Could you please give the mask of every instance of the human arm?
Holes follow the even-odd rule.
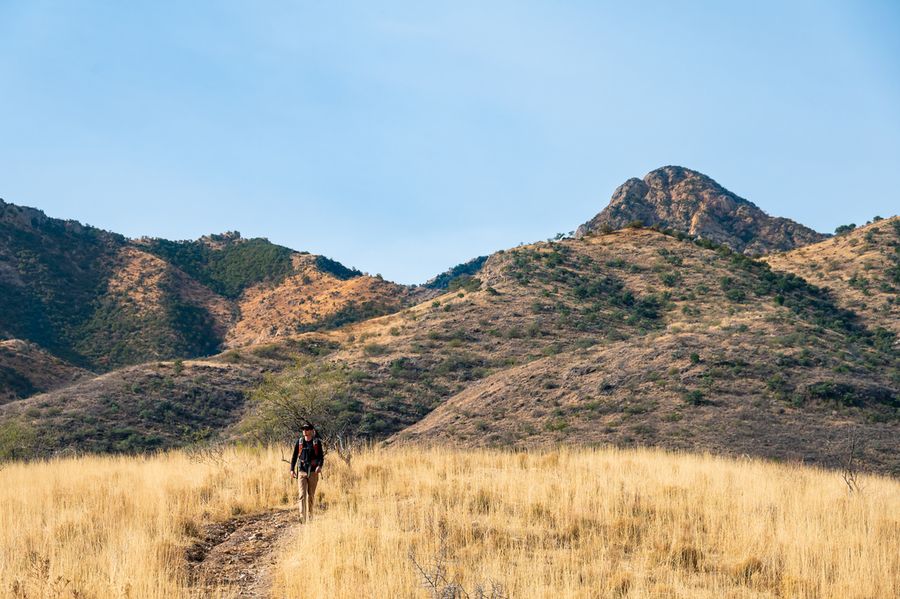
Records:
[[[316,473],[321,472],[322,468],[324,465],[324,459],[325,455],[324,448],[320,440],[318,446],[318,463],[316,469]]]
[[[291,476],[296,478],[296,472],[295,468],[296,464],[299,454],[299,442],[295,442],[293,448],[292,459],[291,457],[290,468]]]

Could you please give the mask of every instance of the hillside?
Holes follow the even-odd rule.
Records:
[[[788,252],[768,256],[764,259],[773,269],[795,273],[814,284],[831,290],[840,305],[857,313],[871,328],[884,327],[900,337],[900,217],[879,220],[868,225],[818,243]]]
[[[266,373],[276,372],[293,363],[298,355],[313,355],[333,347],[327,336],[309,333],[302,341],[286,341],[279,345],[262,345],[246,349],[233,349],[214,357],[202,359],[149,362],[122,368],[97,376],[85,376],[66,386],[0,405],[0,458],[34,456],[48,456],[67,451],[135,452],[183,446],[217,437],[221,431],[236,423],[245,412],[251,390],[261,384]]]
[[[664,229],[670,229],[725,245],[737,251],[753,255],[788,250],[820,241],[828,237],[788,219],[769,216],[751,202],[731,192],[706,175],[679,166],[665,166],[649,173],[642,179],[632,178],[616,189],[607,208],[577,229],[577,236],[619,229],[635,222]]]
[[[426,442],[455,439],[478,445],[535,445],[543,442],[649,444],[810,461],[839,466],[851,434],[867,439],[865,463],[876,470],[900,472],[896,450],[898,427],[898,363],[889,338],[869,330],[822,291],[789,274],[780,273],[730,250],[642,229],[629,229],[604,235],[522,247],[492,255],[469,286],[396,314],[344,328],[345,342],[321,361],[348,374],[342,414],[363,434]]]
[[[89,372],[71,365],[40,349],[36,344],[16,339],[0,340],[0,404],[27,397],[36,393],[50,390],[67,385],[83,377],[90,376]]]
[[[291,273],[274,285],[256,285],[243,292],[236,302],[240,318],[227,334],[226,345],[232,347],[263,343],[315,329],[330,328],[396,311],[408,304],[410,300],[409,288],[374,277],[321,269],[321,256],[293,254]]]
[[[47,264],[68,258],[76,248],[95,258],[97,284],[85,293],[87,319],[73,328],[72,353],[106,374],[88,375],[59,389],[55,382],[12,393],[0,410],[0,456],[48,455],[61,450],[134,451],[183,445],[220,435],[271,438],[280,434],[265,397],[296,395],[298,385],[335,384],[335,393],[326,393],[329,425],[371,439],[425,443],[458,439],[472,445],[531,447],[545,443],[646,445],[842,465],[852,444],[862,468],[897,474],[900,470],[896,440],[900,431],[900,383],[892,279],[897,253],[896,218],[760,262],[708,239],[633,225],[620,230],[582,231],[579,237],[517,247],[453,267],[423,287],[409,288],[371,277],[327,259],[231,233],[178,242],[144,238],[132,241],[93,231],[104,251],[93,249],[76,225],[18,219],[14,226],[56,242],[57,253],[32,252]],[[49,287],[48,298],[61,302],[72,280],[11,268],[9,259],[1,284],[26,290]],[[860,269],[866,273],[872,309],[867,311],[852,293],[859,289]],[[843,266],[811,270],[829,275],[817,279],[802,269],[807,260]],[[15,232],[10,247],[28,236]],[[671,186],[685,194],[684,181]]]
[[[57,356],[82,367],[90,366],[90,360],[76,349],[77,344],[87,342],[82,327],[93,315],[95,302],[103,293],[117,253],[126,243],[125,238],[75,222],[49,218],[41,211],[6,203],[0,200],[0,337],[10,339],[16,338],[31,341]]]
[[[310,330],[329,328],[392,311],[411,301],[411,289],[366,275],[325,257],[295,251],[262,239],[244,239],[236,232],[206,236],[194,241],[174,241],[152,238],[130,239],[78,223],[50,218],[41,211],[0,201],[0,339],[22,339],[35,343],[45,351],[80,368],[103,372],[148,361],[208,356],[229,347],[258,343]],[[0,387],[1,394],[11,395],[11,387]]]
[[[456,282],[453,291],[396,313],[345,326],[327,334],[307,333],[268,344],[227,352],[211,360],[184,362],[179,373],[171,362],[133,367],[2,407],[0,418],[55,440],[49,450],[70,447],[123,450],[180,445],[243,421],[244,432],[266,422],[258,404],[246,404],[247,396],[262,383],[276,386],[299,370],[308,378],[337,375],[346,383],[332,410],[341,425],[369,438],[427,442],[456,439],[474,445],[536,446],[547,441],[582,444],[651,445],[841,465],[852,437],[864,439],[857,459],[868,469],[900,473],[895,441],[900,430],[897,359],[891,335],[871,330],[819,288],[726,248],[641,228],[611,233],[520,247],[490,256],[476,276]]]

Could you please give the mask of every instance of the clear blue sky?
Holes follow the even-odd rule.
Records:
[[[820,230],[900,212],[900,2],[725,2],[327,1],[84,1],[0,0],[0,198],[132,236],[146,235],[182,239],[233,229],[295,248],[328,255],[348,265],[404,283],[418,282],[471,257],[571,230],[603,208],[617,184],[663,165],[676,164],[700,170],[770,213],[791,217]]]

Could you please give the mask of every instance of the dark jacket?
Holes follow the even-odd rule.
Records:
[[[295,471],[295,467],[299,467],[299,472],[311,473],[317,468],[323,466],[324,462],[324,452],[321,441],[317,436],[307,442],[301,435],[294,444],[291,462],[291,471]]]

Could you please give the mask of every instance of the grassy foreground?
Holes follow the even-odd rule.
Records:
[[[447,576],[473,595],[478,584],[499,583],[509,597],[778,597],[888,598],[900,595],[900,482],[875,476],[862,477],[863,493],[849,495],[839,474],[807,468],[647,450],[576,450],[523,454],[499,451],[402,448],[383,452],[367,451],[354,458],[352,470],[333,456],[320,483],[321,509],[315,522],[292,533],[275,569],[272,594],[277,597],[429,597],[411,556],[427,571],[444,551]],[[190,596],[183,553],[205,523],[293,502],[295,494],[277,450],[238,449],[227,452],[225,463],[192,461],[181,451],[149,457],[90,457],[29,464],[6,464],[0,474],[0,596],[159,597]]]

